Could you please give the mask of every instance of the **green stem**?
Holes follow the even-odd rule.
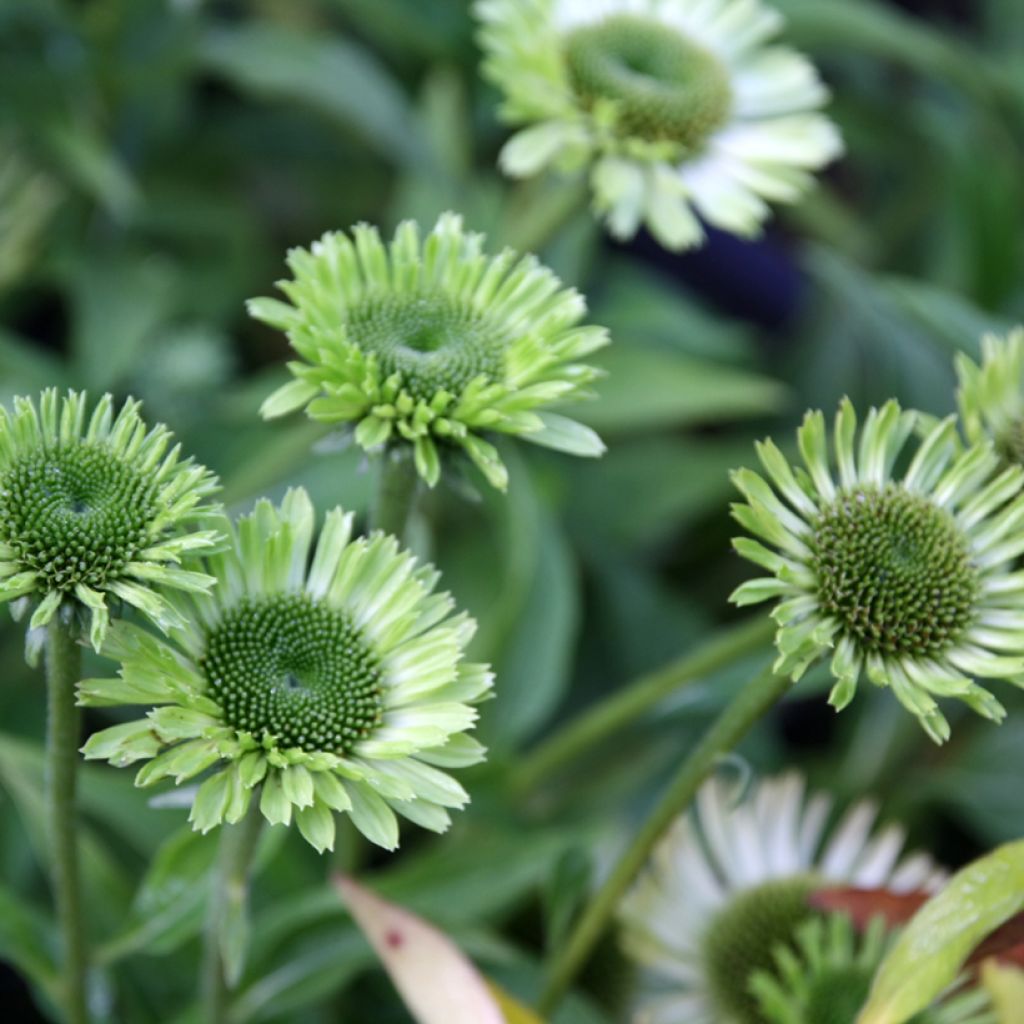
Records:
[[[419,477],[413,460],[404,453],[397,456],[387,450],[378,461],[380,466],[376,492],[371,510],[370,525],[372,529],[378,529],[396,536],[400,541],[404,541],[409,519],[415,507],[419,486]]]
[[[48,699],[45,788],[54,897],[63,949],[61,992],[66,1024],[86,1024],[88,1019],[86,996],[86,944],[84,935],[77,834],[76,791],[80,736],[80,713],[76,703],[76,686],[81,676],[81,651],[75,632],[55,614],[48,625],[45,658]]]
[[[222,827],[218,865],[213,877],[208,911],[203,964],[202,997],[206,1024],[227,1024],[231,997],[243,968],[248,936],[248,907],[249,879],[253,858],[261,832],[263,819],[259,807],[259,790],[252,793],[249,809],[239,823]]]
[[[777,702],[790,686],[790,679],[767,669],[748,683],[722,712],[701,740],[681,765],[666,791],[580,917],[551,967],[539,1005],[541,1015],[546,1019],[551,1015],[608,925],[623,896],[647,861],[655,845],[678,815],[688,807],[720,755],[733,749],[753,725]]]
[[[628,723],[635,721],[670,695],[747,656],[756,653],[771,641],[776,626],[768,616],[759,616],[716,635],[697,649],[623,687],[582,714],[538,747],[522,761],[513,776],[511,784],[513,792],[520,795],[528,794],[549,778],[553,772],[595,746]]]

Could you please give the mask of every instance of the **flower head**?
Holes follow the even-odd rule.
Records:
[[[842,152],[841,140],[833,124],[817,111],[828,96],[812,64],[792,50],[768,43],[780,29],[781,17],[758,0],[477,0],[485,72],[505,94],[503,112],[508,121],[524,127],[506,144],[500,159],[507,174],[529,176],[550,165],[569,170],[590,166],[596,206],[616,236],[631,237],[642,222],[667,247],[681,249],[701,243],[704,233],[696,214],[715,226],[743,236],[756,235],[769,214],[768,201],[794,202],[811,187],[813,173]]]
[[[1006,461],[1014,465],[1024,465],[1024,327],[1019,327],[1003,338],[991,334],[982,339],[982,364],[975,364],[967,355],[959,353],[956,364],[959,383],[958,398],[965,431],[971,441],[992,440]]]
[[[700,789],[694,815],[680,817],[657,848],[651,863],[621,906],[623,944],[628,954],[651,972],[650,994],[638,1019],[648,1024],[764,1024],[749,984],[756,972],[772,968],[776,946],[792,944],[799,929],[814,914],[808,898],[816,888],[837,884],[904,892],[936,889],[943,877],[926,855],[901,858],[904,834],[896,825],[872,832],[878,810],[866,801],[852,807],[831,830],[826,828],[832,801],[820,794],[806,798],[803,780],[795,774],[757,782],[739,804],[723,779],[713,777]]]
[[[892,939],[882,918],[874,918],[862,936],[858,936],[850,919],[843,914],[812,918],[797,930],[794,943],[776,947],[772,969],[756,972],[750,985],[764,1024],[854,1024],[867,999],[875,973]],[[946,998],[913,1017],[911,1024],[994,1024],[990,1000],[984,991],[977,989]]]
[[[35,603],[29,632],[46,625],[55,614],[89,616],[91,644],[99,651],[108,628],[110,598],[135,606],[165,630],[179,621],[172,604],[162,592],[165,588],[205,593],[215,581],[206,574],[178,567],[183,556],[213,546],[220,537],[216,529],[197,529],[217,511],[202,501],[217,489],[216,478],[204,468],[180,457],[180,446],[170,447],[172,435],[162,424],[149,429],[139,416],[139,403],[129,399],[115,416],[112,398],[106,394],[88,416],[86,395],[71,390],[62,399],[54,388],[43,392],[37,405],[27,398],[15,398],[13,414],[0,407],[0,600]]]
[[[513,434],[542,445],[589,457],[603,453],[603,445],[592,430],[543,408],[586,395],[585,387],[599,375],[594,368],[574,362],[608,343],[604,329],[578,325],[586,309],[583,298],[530,256],[519,258],[509,249],[490,259],[482,252],[483,236],[464,233],[460,217],[445,213],[422,243],[416,223],[404,221],[387,247],[375,228],[359,224],[350,234],[328,233],[308,250],[292,249],[287,260],[295,278],[280,285],[292,305],[271,299],[254,299],[248,306],[254,316],[286,331],[301,360],[289,364],[295,379],[275,392],[263,404],[262,415],[273,418],[306,406],[308,416],[321,422],[355,424],[355,441],[368,451],[390,444],[411,445],[419,474],[432,486],[440,476],[442,451],[464,451],[493,485],[504,490],[508,476],[495,447],[481,436],[487,433]]]
[[[797,435],[804,468],[793,469],[771,440],[758,444],[758,453],[771,483],[748,469],[733,475],[748,503],[734,506],[735,519],[762,541],[746,537],[735,540],[737,551],[772,574],[743,584],[731,597],[739,606],[781,598],[772,614],[777,623],[778,669],[796,677],[829,649],[835,685],[829,700],[839,710],[851,703],[862,671],[878,686],[888,686],[937,743],[949,738],[950,728],[933,697],[956,697],[985,717],[998,721],[1006,714],[997,700],[971,678],[1011,678],[1024,674],[1024,573],[1010,570],[1007,564],[1024,550],[1024,469],[1004,466],[990,444],[980,443],[963,450],[953,417],[935,425],[917,442],[901,476],[893,473],[919,418],[892,402],[870,412],[859,433],[853,405],[844,400],[836,417],[833,443],[838,480],[831,471],[824,416],[819,412],[808,413]]]
[[[396,813],[439,832],[449,824],[447,809],[464,806],[468,799],[462,787],[440,769],[474,764],[482,759],[484,749],[466,734],[478,715],[472,705],[487,695],[493,679],[486,666],[463,661],[463,652],[476,627],[466,615],[453,616],[450,596],[432,593],[439,577],[383,533],[351,540],[353,516],[335,508],[327,516],[314,550],[315,512],[305,491],[293,490],[278,509],[264,500],[230,532],[231,548],[208,559],[207,567],[219,582],[214,592],[180,602],[183,622],[169,643],[126,623],[113,626],[105,653],[121,662],[120,678],[85,680],[80,687],[80,701],[87,705],[158,704],[144,718],[95,733],[83,749],[86,756],[124,765],[147,759],[135,781],[144,786],[172,776],[177,784],[211,770],[196,792],[191,814],[194,828],[205,832],[223,822],[237,822],[256,798],[263,816],[272,824],[296,822],[302,834],[318,851],[334,846],[334,811],[348,813],[361,833],[388,849],[397,846]]]

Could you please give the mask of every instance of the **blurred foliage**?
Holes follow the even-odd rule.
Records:
[[[2,0],[0,13],[0,398],[57,384],[136,394],[221,476],[233,510],[302,482],[318,501],[364,510],[372,482],[360,457],[299,417],[267,426],[255,415],[261,398],[284,377],[285,340],[245,317],[243,299],[271,291],[288,247],[363,219],[384,225],[456,208],[495,245],[533,248],[590,298],[593,318],[614,330],[600,399],[581,412],[609,441],[609,456],[594,465],[509,448],[512,483],[508,500],[444,484],[427,504],[419,542],[481,623],[476,654],[497,664],[500,690],[482,725],[493,759],[466,779],[475,801],[443,839],[409,832],[399,855],[371,860],[349,835],[337,857],[384,894],[445,928],[509,992],[532,996],[546,943],[558,940],[591,871],[649,804],[665,774],[746,673],[743,665],[621,732],[613,745],[551,780],[539,802],[516,805],[503,782],[523,750],[583,706],[687,648],[731,616],[724,598],[744,571],[729,554],[728,469],[752,459],[751,439],[770,431],[786,442],[806,405],[830,408],[843,393],[864,404],[892,396],[937,414],[953,408],[952,353],[975,350],[979,334],[1024,318],[1024,4],[1011,0],[902,8],[875,0],[780,0],[793,37],[824,69],[850,153],[804,206],[786,213],[757,244],[715,235],[703,252],[670,258],[645,239],[623,248],[600,236],[572,181],[504,182],[493,167],[504,132],[494,117],[495,97],[481,82],[465,0]],[[936,751],[881,693],[834,720],[812,678],[743,748],[757,771],[795,763],[842,798],[871,791],[925,843],[953,864],[1019,830],[1022,699],[1004,694],[1017,717],[1001,728],[958,717],[951,746]],[[94,998],[112,1020],[185,1024],[194,1019],[194,970],[213,838],[189,834],[180,808],[149,809],[126,771],[86,768],[84,850],[91,933],[99,951]],[[242,1023],[407,1020],[325,877],[325,862],[277,830],[265,837],[255,898],[254,944],[232,1020]],[[23,665],[20,629],[5,624],[0,635],[6,675],[0,694],[0,953],[27,983],[42,1014],[52,1010],[55,944],[40,865],[41,681]],[[601,1024],[621,1016],[609,969],[561,1012],[555,1024]],[[10,1007],[25,997],[13,975],[0,986]]]

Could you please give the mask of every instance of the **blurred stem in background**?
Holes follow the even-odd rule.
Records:
[[[622,727],[635,721],[678,690],[704,679],[709,675],[770,645],[776,626],[770,618],[759,616],[717,634],[693,651],[624,686],[571,721],[522,760],[512,775],[511,786],[514,795],[526,796],[556,771],[599,744]]]
[[[370,528],[394,535],[404,545],[408,524],[416,505],[420,485],[419,478],[414,461],[402,453],[396,455],[386,451],[379,460],[379,473],[370,515]]]
[[[83,925],[77,833],[78,821],[76,799],[80,714],[76,701],[76,686],[80,678],[82,655],[75,631],[56,614],[48,624],[45,660],[48,699],[45,783],[53,891],[63,949],[60,992],[66,1024],[86,1024],[88,1018],[86,1006],[86,948]]]
[[[258,788],[253,792],[247,814],[236,824],[223,826],[217,867],[212,877],[203,956],[203,968],[201,997],[205,1024],[226,1024],[229,1018],[230,996],[241,977],[248,943],[249,880],[254,854],[261,834],[263,818],[259,808],[260,792]]]
[[[686,810],[721,755],[730,752],[757,722],[785,693],[791,684],[789,675],[777,675],[770,667],[750,680],[723,711],[681,765],[665,792],[574,925],[567,940],[553,958],[539,1003],[540,1014],[546,1018],[553,1013],[578,972],[606,930],[623,896],[644,866],[658,841],[679,814]]]

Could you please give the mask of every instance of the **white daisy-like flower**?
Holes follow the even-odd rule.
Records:
[[[507,142],[500,157],[503,169],[512,176],[530,176],[549,166],[569,171],[590,167],[595,204],[616,236],[631,237],[642,223],[668,248],[681,249],[700,244],[705,234],[699,219],[740,236],[755,236],[769,215],[769,202],[795,203],[811,186],[814,173],[842,153],[841,137],[833,123],[819,112],[828,95],[813,65],[797,52],[771,42],[783,26],[780,14],[757,0],[477,0],[485,74],[504,92],[503,117],[522,128]]]
[[[803,779],[794,773],[758,782],[738,805],[732,788],[721,778],[712,778],[700,789],[694,815],[681,817],[658,846],[650,864],[623,903],[620,913],[624,948],[629,956],[649,971],[649,982],[635,1019],[636,1024],[762,1024],[749,982],[758,971],[772,970],[778,945],[793,941],[800,926],[814,915],[807,898],[817,888],[841,885],[898,892],[935,891],[946,876],[926,854],[904,855],[905,832],[895,824],[876,829],[878,807],[866,800],[855,805],[830,828],[832,801],[824,794],[807,795]]]

